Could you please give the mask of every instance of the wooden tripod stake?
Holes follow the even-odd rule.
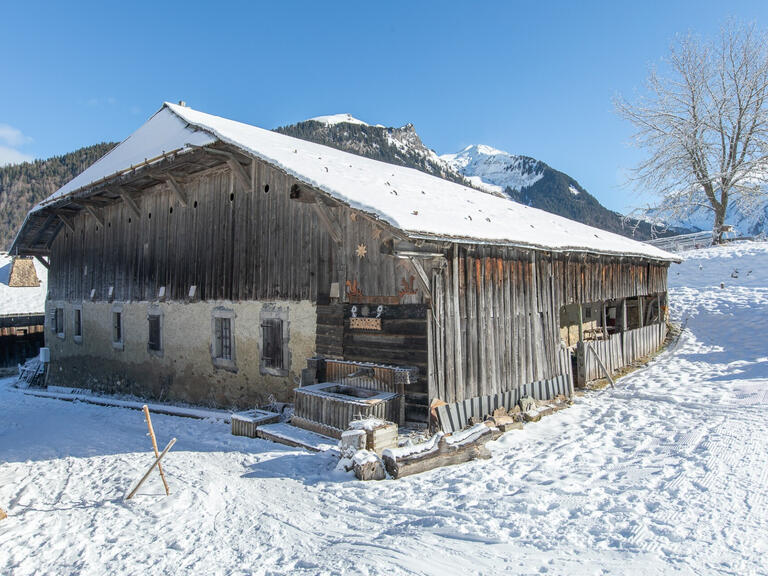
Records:
[[[176,443],[176,438],[172,438],[171,440],[164,450],[158,455],[156,459],[152,465],[143,476],[135,486],[125,498],[125,500],[131,499],[136,493],[149,476],[155,466],[159,465],[162,459],[172,447]]]
[[[150,437],[152,442],[155,458],[159,459],[159,453],[156,438],[151,421],[149,410],[147,405],[143,405],[143,410],[148,427]],[[169,487],[164,474],[163,468],[158,460],[157,466],[167,495],[169,495]]]

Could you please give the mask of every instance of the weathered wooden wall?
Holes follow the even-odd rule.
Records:
[[[468,247],[456,245],[442,272],[434,275],[432,291],[434,316],[430,325],[429,395],[451,403],[474,397],[496,394],[536,381],[550,379],[567,371],[560,356],[559,313],[561,306],[577,302],[591,302],[666,291],[666,266],[628,259],[583,256],[579,254],[563,255],[488,246]]]
[[[295,180],[264,164],[257,163],[255,190],[241,187],[228,168],[210,170],[184,184],[187,205],[183,206],[164,183],[149,189],[139,199],[141,215],[137,216],[125,203],[119,202],[100,208],[104,225],[84,210],[72,219],[75,232],[63,227],[52,246],[49,288],[53,299],[76,301],[90,298],[91,289],[95,289],[95,300],[107,300],[109,287],[114,287],[114,300],[150,301],[157,299],[160,287],[164,286],[168,300],[185,300],[192,285],[197,287],[197,298],[204,300],[226,300],[271,299],[316,300],[319,295],[328,294],[332,270],[331,239],[322,225],[312,204],[291,201],[288,193]]]

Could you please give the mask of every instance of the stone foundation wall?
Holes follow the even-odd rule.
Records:
[[[127,393],[143,397],[221,407],[242,408],[264,403],[271,393],[278,401],[292,401],[294,388],[307,359],[315,354],[316,306],[310,301],[231,302],[227,301],[187,303],[124,302],[120,303],[96,302],[69,303],[53,301],[46,304],[46,340],[52,352],[49,385],[80,387],[110,393]],[[260,368],[262,337],[260,315],[263,308],[287,310],[289,337],[288,343],[290,363],[286,376],[265,375]],[[225,309],[234,311],[233,325],[235,365],[234,369],[214,367],[211,350],[213,337],[212,316],[214,309]],[[162,352],[148,351],[149,324],[147,317],[150,310],[162,313]],[[123,349],[113,345],[112,314],[115,305],[122,305],[123,333]],[[50,318],[56,307],[64,307],[64,334],[57,334],[51,326]],[[74,337],[74,308],[82,306],[82,337],[78,343]]]

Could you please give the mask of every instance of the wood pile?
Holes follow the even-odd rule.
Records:
[[[496,437],[498,432],[484,424],[479,424],[449,437],[442,433],[438,433],[427,442],[422,444],[395,449],[385,450],[382,457],[386,470],[392,478],[398,478],[427,471],[439,467],[458,464],[481,458],[485,459],[490,458],[491,454],[485,444]]]
[[[373,418],[350,421],[350,429],[364,431],[366,438],[366,444],[364,448],[369,451],[374,452],[381,455],[384,449],[395,448],[398,446],[398,425],[392,422]]]

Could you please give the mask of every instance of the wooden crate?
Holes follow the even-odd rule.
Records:
[[[231,418],[232,435],[253,438],[257,438],[257,427],[263,425],[279,422],[280,414],[257,409],[247,411],[233,414]]]

